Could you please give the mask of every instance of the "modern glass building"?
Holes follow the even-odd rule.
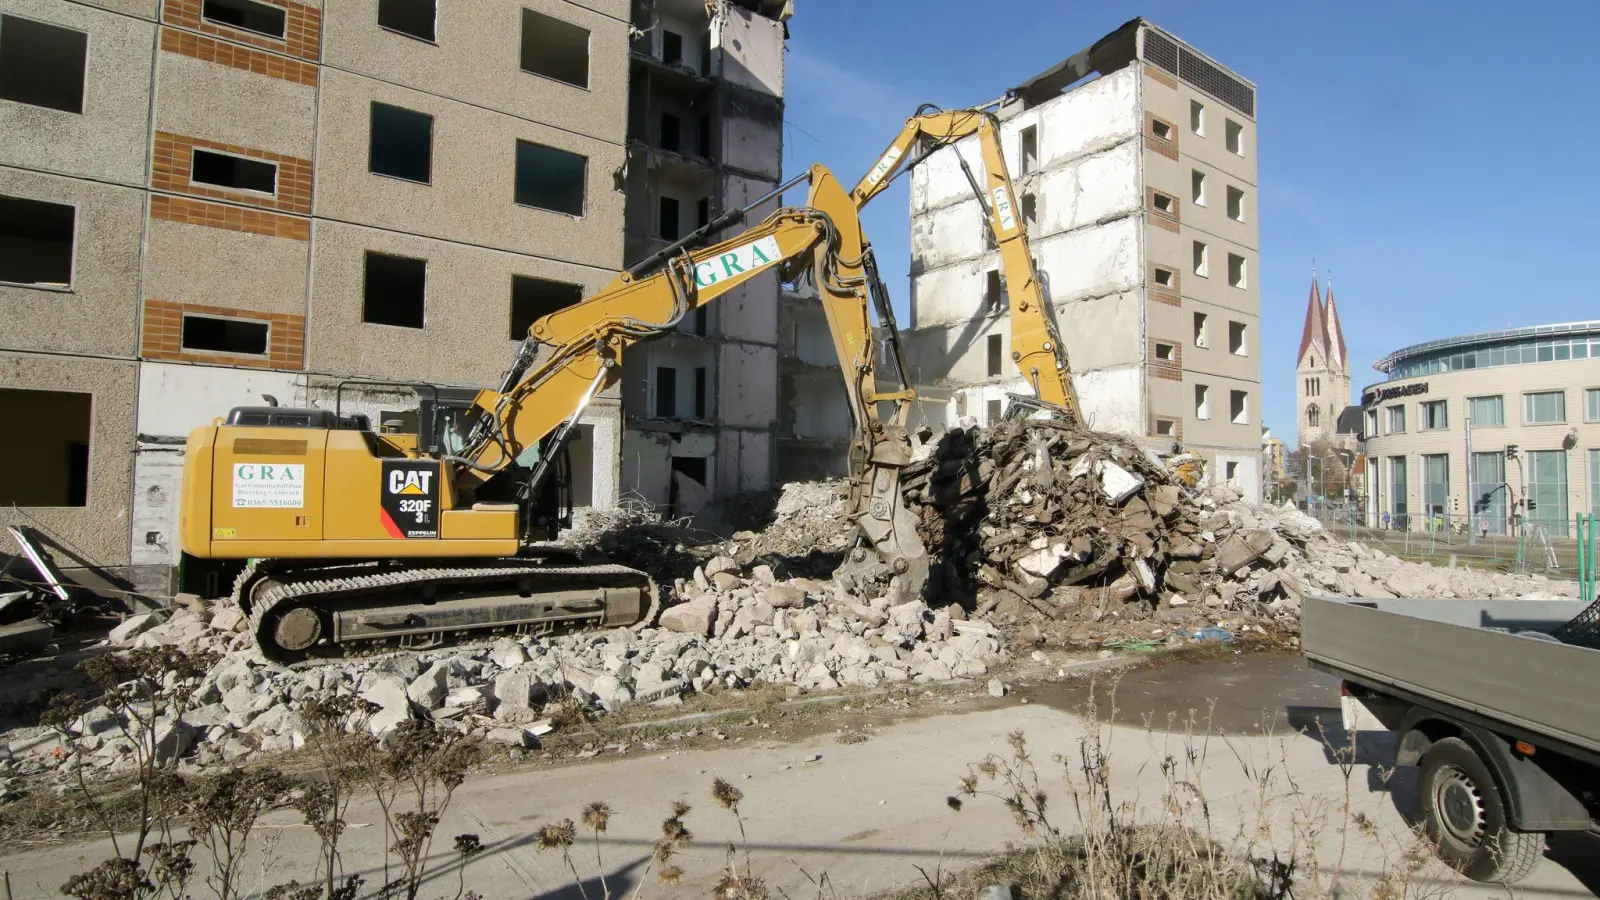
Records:
[[[1363,388],[1364,438],[1369,464],[1375,467],[1367,500],[1369,524],[1414,530],[1470,528],[1489,533],[1513,533],[1537,528],[1552,538],[1570,534],[1577,513],[1600,514],[1600,324],[1599,320],[1501,330],[1430,341],[1395,351],[1374,364],[1387,380]]]

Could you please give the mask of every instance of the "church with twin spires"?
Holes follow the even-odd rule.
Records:
[[[1325,300],[1314,272],[1297,362],[1297,391],[1298,443],[1303,449],[1323,440],[1338,448],[1354,450],[1357,438],[1356,429],[1339,430],[1339,418],[1351,404],[1351,379],[1345,342],[1335,302],[1331,279]]]

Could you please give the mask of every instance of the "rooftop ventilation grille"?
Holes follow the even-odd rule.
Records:
[[[1143,51],[1144,59],[1217,98],[1224,103],[1254,118],[1254,90],[1245,83],[1229,75],[1194,52],[1156,31],[1144,31]]]

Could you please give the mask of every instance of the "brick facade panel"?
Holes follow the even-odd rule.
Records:
[[[305,317],[297,315],[267,313],[197,304],[189,304],[147,299],[144,304],[140,354],[144,359],[203,363],[218,363],[284,370],[303,370],[305,363]],[[266,322],[268,326],[268,352],[264,355],[242,354],[187,350],[182,345],[182,321],[185,313]]]
[[[280,39],[255,32],[213,22],[202,18],[202,0],[164,0],[162,20],[168,24],[237,42],[244,43],[314,62],[320,58],[320,30],[321,9],[289,0],[258,0],[260,2],[284,8],[286,16],[284,37]]]
[[[192,224],[308,242],[310,234],[310,219],[198,200],[156,194],[151,197],[150,215],[152,219]]]
[[[193,33],[165,27],[161,33],[161,50],[249,72],[309,86],[317,86],[318,70],[316,65],[245,47]]]
[[[310,215],[313,178],[311,161],[261,150],[159,131],[155,136],[151,181],[153,189],[235,202],[302,215]],[[272,195],[192,183],[190,178],[193,153],[196,148],[269,162],[277,166],[276,194]]]

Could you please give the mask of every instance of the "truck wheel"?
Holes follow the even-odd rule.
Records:
[[[1441,859],[1473,881],[1509,884],[1525,878],[1542,858],[1546,838],[1542,833],[1516,832],[1508,827],[1502,795],[1487,767],[1469,744],[1458,738],[1445,738],[1434,743],[1420,760],[1419,790],[1425,828]]]

